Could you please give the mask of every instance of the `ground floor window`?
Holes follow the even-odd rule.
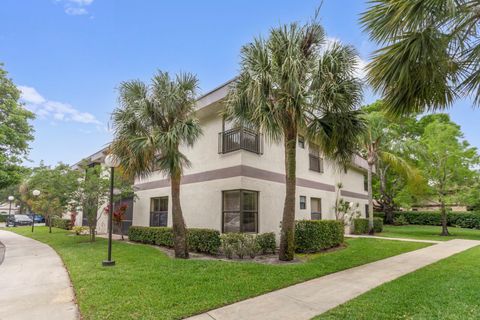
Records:
[[[165,227],[167,226],[168,214],[168,197],[158,197],[154,198],[151,198],[150,215],[150,226]]]
[[[321,200],[320,198],[311,198],[311,220],[320,220],[322,219],[322,215]]]
[[[258,233],[258,192],[247,190],[230,190],[228,191],[223,191],[222,210],[222,232],[226,233],[231,232],[247,232]]]
[[[300,209],[306,209],[306,196],[300,196]]]
[[[365,214],[366,218],[369,218],[369,205],[367,204],[365,204]]]

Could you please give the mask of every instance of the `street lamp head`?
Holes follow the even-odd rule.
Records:
[[[36,197],[40,195],[41,192],[38,190],[33,190],[32,193],[32,195]]]
[[[114,168],[119,166],[120,164],[120,159],[114,154],[110,154],[105,157],[105,161],[104,162],[107,167]]]
[[[13,201],[15,199],[14,196],[9,196],[8,199],[9,201]]]

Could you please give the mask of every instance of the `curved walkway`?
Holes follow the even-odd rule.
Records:
[[[54,250],[47,245],[37,241],[8,231],[0,230],[0,241],[5,247],[4,259],[0,267],[0,320],[11,320],[30,319],[41,320],[45,319],[54,320],[73,320],[79,319],[79,312],[74,300],[74,294],[68,274],[61,260]]]
[[[456,239],[440,243],[424,248],[335,273],[275,291],[201,314],[187,319],[194,320],[306,320],[323,313],[364,293],[380,285],[455,254],[480,245],[480,241]]]

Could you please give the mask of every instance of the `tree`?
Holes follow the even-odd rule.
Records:
[[[26,157],[29,150],[28,143],[33,140],[33,129],[28,120],[34,119],[34,114],[24,108],[19,101],[20,97],[20,92],[9,78],[7,78],[7,73],[2,67],[0,63],[0,189],[19,183],[24,173],[24,169],[20,164]]]
[[[361,24],[370,34],[370,38],[384,47],[374,53],[372,61],[368,66],[368,80],[375,90],[383,95],[386,109],[392,114],[397,115],[447,108],[458,98],[472,95],[477,105],[480,101],[480,62],[479,27],[478,0],[372,0],[369,9],[361,16]]]
[[[428,180],[428,185],[432,196],[437,197],[441,205],[442,225],[442,230],[441,235],[445,236],[449,235],[447,223],[446,201],[454,201],[460,197],[462,189],[470,185],[478,173],[473,169],[479,162],[479,157],[476,148],[470,147],[468,142],[464,141],[462,133],[458,125],[435,121],[427,125],[419,142],[423,147],[424,151],[419,154],[421,168]]]
[[[294,23],[271,29],[268,39],[258,38],[241,48],[240,74],[233,84],[228,96],[225,114],[227,119],[236,121],[240,125],[252,126],[263,132],[268,139],[275,142],[284,142],[286,189],[281,229],[279,259],[288,261],[294,259],[294,235],[296,176],[296,140],[299,133],[304,134],[307,141],[319,145],[325,157],[344,164],[351,162],[352,156],[356,149],[358,135],[363,131],[364,126],[355,107],[359,104],[362,94],[360,81],[355,76],[357,61],[356,51],[350,46],[344,46],[337,42],[326,46],[324,30],[316,20],[304,25]]]
[[[26,202],[34,211],[44,215],[49,226],[49,231],[51,234],[52,221],[55,216],[60,216],[67,211],[74,193],[77,189],[77,179],[81,176],[79,172],[71,169],[70,166],[61,163],[54,167],[46,166],[41,163],[40,166],[33,169],[31,174],[24,183],[21,189],[22,195],[22,200]],[[36,189],[41,191],[40,196],[34,197],[31,192]]]
[[[70,205],[70,210],[75,212],[81,210],[84,218],[86,218],[89,231],[90,241],[94,242],[96,239],[95,237],[97,224],[102,215],[100,208],[109,202],[110,188],[110,176],[106,173],[106,169],[99,165],[89,166],[85,163],[80,166],[84,173],[84,176],[77,180],[77,187],[71,198]],[[116,169],[117,172],[114,178],[114,187],[120,191],[119,196],[129,197],[133,193],[132,184],[128,179],[126,179],[120,169]]]
[[[388,170],[392,170],[400,174],[410,181],[420,182],[422,178],[418,170],[410,165],[408,161],[400,155],[409,147],[402,139],[398,139],[398,128],[395,122],[390,121],[382,111],[371,111],[365,115],[367,122],[367,128],[366,133],[362,138],[363,154],[367,158],[368,168],[367,178],[368,182],[369,216],[369,229],[372,235],[374,231],[373,218],[373,175],[374,167],[378,174],[380,182],[379,188],[382,196],[387,196],[386,188],[387,176]],[[389,224],[393,222],[393,208],[385,208],[386,220]],[[374,104],[374,108],[382,105],[382,101],[378,101]],[[394,199],[388,199],[387,202],[392,202]]]
[[[168,73],[159,71],[153,78],[150,86],[140,81],[131,81],[123,82],[120,86],[120,106],[113,113],[114,140],[112,144],[112,150],[121,160],[122,166],[127,174],[138,176],[147,176],[157,170],[169,176],[171,184],[172,212],[175,257],[180,258],[188,258],[188,250],[186,236],[186,228],[182,212],[180,200],[180,185],[184,168],[190,165],[189,159],[180,151],[180,146],[192,146],[202,133],[198,120],[195,115],[194,110],[197,95],[198,81],[194,75],[187,73],[178,74],[173,80]]]
[[[341,197],[341,189],[343,189],[343,185],[340,181],[336,186],[337,189],[336,194],[336,198],[334,208],[335,215],[335,219],[342,222],[345,226],[350,225],[353,219],[360,217],[359,203],[355,203],[346,201],[345,199]]]

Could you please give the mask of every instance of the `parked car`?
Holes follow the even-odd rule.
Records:
[[[37,223],[45,223],[45,219],[44,216],[38,214],[32,215],[34,214],[28,214],[28,217],[33,220],[34,218],[34,222]]]
[[[21,214],[17,215],[13,215],[8,217],[6,222],[6,226],[8,227],[13,226],[13,227],[20,226],[28,226],[32,225],[32,219],[26,215],[22,215]]]

